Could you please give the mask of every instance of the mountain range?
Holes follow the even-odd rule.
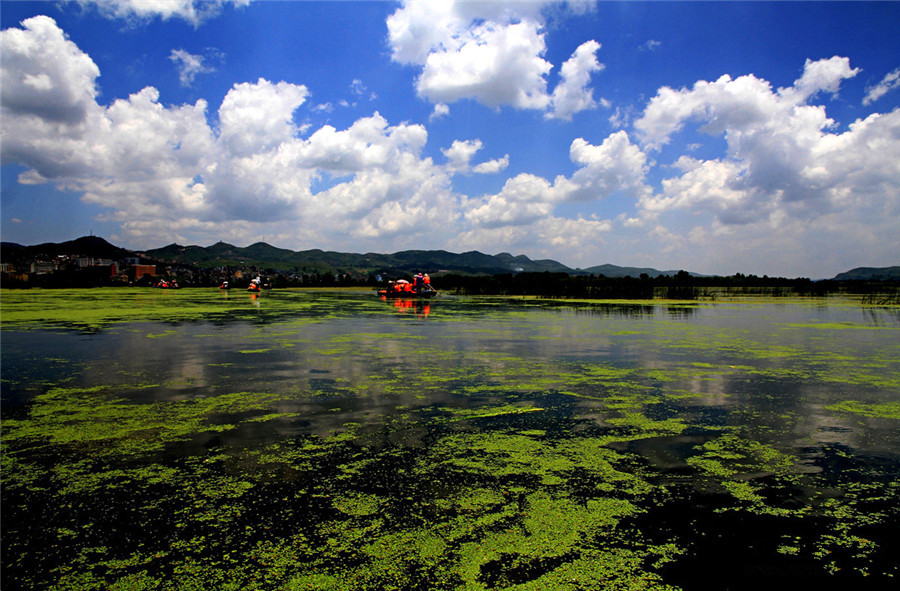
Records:
[[[532,272],[558,272],[573,275],[590,274],[610,277],[675,275],[679,270],[659,270],[651,268],[624,267],[610,264],[598,265],[583,269],[574,269],[550,259],[533,260],[526,256],[503,253],[492,255],[471,251],[457,254],[443,250],[408,250],[391,254],[371,253],[344,253],[317,249],[298,251],[279,248],[260,242],[242,248],[221,241],[207,247],[172,244],[159,248],[142,251],[132,251],[116,246],[98,236],[86,236],[71,241],[27,246],[9,242],[0,244],[3,262],[47,259],[59,256],[78,256],[120,260],[130,257],[138,257],[148,262],[189,265],[202,268],[246,266],[297,272],[342,273],[413,273],[418,271],[481,274]],[[859,267],[836,276],[834,280],[900,279],[900,267],[873,268]]]
[[[280,248],[261,242],[245,247],[238,247],[221,241],[207,247],[174,244],[142,251],[132,251],[113,245],[101,237],[88,236],[61,243],[46,243],[30,246],[7,242],[2,242],[2,254],[5,262],[54,258],[58,256],[78,256],[119,260],[129,257],[139,257],[148,262],[189,265],[202,268],[247,266],[299,272],[390,273],[413,273],[418,271],[487,274],[530,272],[558,272],[570,274],[602,274],[609,277],[640,276],[643,272],[652,277],[676,274],[678,270],[662,271],[650,268],[623,267],[607,264],[585,269],[574,269],[551,259],[533,260],[523,254],[515,256],[509,253],[490,255],[475,251],[454,253],[443,250],[408,250],[390,254],[376,253],[346,253],[316,249],[297,251]]]
[[[156,259],[204,267],[245,265],[265,267],[284,268],[299,271],[336,271],[366,273],[381,272],[408,272],[427,271],[431,273],[442,271],[460,273],[491,274],[527,272],[560,272],[570,274],[603,274],[610,277],[638,276],[643,273],[653,276],[674,274],[678,271],[661,271],[654,269],[623,267],[608,264],[584,269],[574,269],[550,259],[533,260],[523,254],[515,256],[507,252],[491,255],[475,251],[453,253],[443,250],[408,250],[390,254],[374,253],[358,254],[319,250],[291,251],[260,242],[243,248],[220,242],[207,247],[172,245],[145,251],[145,255]]]
[[[519,272],[561,272],[570,274],[591,273],[613,276],[638,275],[645,272],[652,276],[678,272],[671,272],[604,265],[588,269],[574,269],[550,259],[533,260],[523,254],[515,256],[509,253],[490,255],[475,251],[453,253],[443,250],[408,250],[389,254],[375,253],[355,254],[319,250],[293,251],[277,248],[265,243],[257,243],[243,248],[220,242],[208,247],[170,245],[162,248],[146,251],[147,256],[169,261],[192,264],[203,267],[241,264],[270,267],[285,266],[299,271],[307,270],[359,272],[414,272],[424,270],[430,272],[444,271],[461,273],[492,274]]]

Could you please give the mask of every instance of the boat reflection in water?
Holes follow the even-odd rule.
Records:
[[[430,303],[427,299],[415,298],[390,298],[390,300],[399,312],[414,312],[418,317],[422,318],[427,317],[430,313]],[[382,295],[381,300],[388,301],[387,297]]]

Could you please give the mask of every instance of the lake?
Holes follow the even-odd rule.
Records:
[[[850,298],[755,298],[701,302],[588,302],[442,296],[427,302],[379,300],[372,291],[275,290],[262,293],[112,289],[2,291],[2,560],[4,589],[331,589],[335,590],[748,589],[782,581],[837,588],[860,581],[872,588],[900,572],[900,307],[867,307]]]

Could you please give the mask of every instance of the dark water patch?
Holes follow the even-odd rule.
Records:
[[[489,588],[504,588],[514,585],[519,585],[533,581],[563,565],[574,560],[576,555],[566,555],[528,560],[517,554],[504,554],[497,559],[484,564],[481,568],[481,575],[479,579]]]

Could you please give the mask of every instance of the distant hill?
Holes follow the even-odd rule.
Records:
[[[634,277],[639,277],[643,274],[647,274],[650,278],[664,275],[673,276],[677,274],[680,270],[661,271],[651,268],[622,267],[610,264],[605,264],[580,270],[585,274],[602,275],[613,278],[617,278],[629,276]]]
[[[367,253],[363,254],[334,252],[317,249],[302,251],[293,251],[277,248],[265,243],[257,243],[244,248],[220,242],[208,247],[171,245],[142,252],[146,256],[154,259],[203,267],[232,266],[248,265],[298,271],[332,272],[336,271],[369,273],[384,272],[446,271],[463,273],[490,274],[517,272],[540,272],[544,271],[574,273],[573,269],[552,260],[540,260],[534,261],[523,255],[514,256],[508,253],[489,255],[476,251],[471,251],[459,254],[441,250],[413,250],[397,252],[392,254]]]
[[[836,275],[833,279],[837,281],[865,280],[871,281],[900,280],[900,266],[892,266],[890,267],[875,268],[869,267],[858,267]]]
[[[46,243],[30,246],[24,246],[16,243],[4,242],[0,246],[4,262],[12,262],[28,259],[34,260],[38,259],[45,260],[51,259],[61,255],[75,255],[83,257],[89,257],[116,260],[136,256],[133,252],[113,245],[101,237],[93,236],[86,236],[77,239],[60,243]]]
[[[243,248],[221,242],[208,247],[172,245],[143,252],[148,256],[156,259],[205,267],[247,265],[292,269],[300,271],[391,272],[412,272],[423,270],[430,272],[441,270],[458,273],[491,274],[530,272],[561,272],[571,274],[591,274],[611,277],[640,276],[643,272],[652,277],[663,275],[675,275],[678,271],[661,271],[651,268],[622,267],[608,264],[582,269],[574,269],[550,259],[533,260],[524,255],[514,255],[505,252],[494,255],[473,251],[454,253],[443,250],[410,250],[387,254],[372,253],[358,254],[318,250],[294,251],[277,248],[264,243],[257,243]]]
[[[220,241],[208,247],[195,246],[182,246],[174,243],[161,248],[143,251],[147,257],[168,262],[188,264],[200,267],[233,266],[245,265],[266,266],[277,266],[281,263],[291,263],[296,253],[292,251],[273,247],[264,243],[257,243],[247,247],[238,247]]]

